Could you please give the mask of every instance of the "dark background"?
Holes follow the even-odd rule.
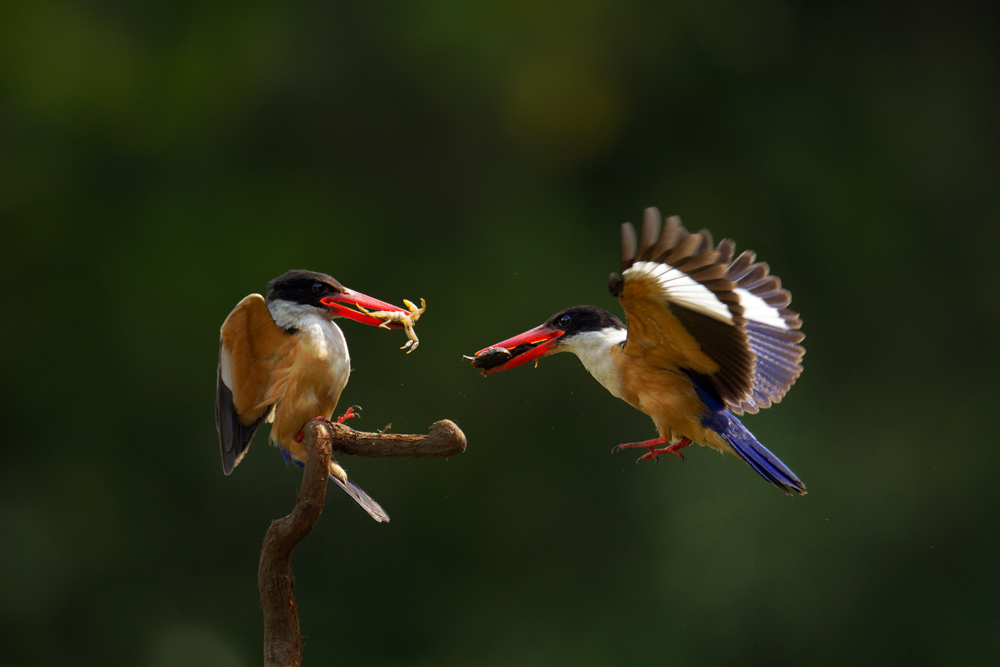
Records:
[[[0,665],[252,665],[260,663],[262,627],[255,583],[260,542],[270,520],[290,511],[301,478],[259,434],[242,466],[223,477],[213,417],[218,327],[237,301],[289,268],[313,268],[384,301],[428,299],[416,354],[402,353],[403,335],[344,322],[355,371],[341,403],[365,408],[356,427],[420,433],[440,417],[456,420],[468,436],[469,451],[450,460],[341,460],[393,518],[379,526],[337,492],[293,560],[307,665],[997,664],[1000,660],[996,390],[1000,63],[997,14],[982,3],[648,2],[188,2],[46,1],[4,3],[0,12],[0,218],[2,222],[4,426],[0,488]],[[692,447],[686,459],[636,467],[633,454],[610,455],[613,444],[653,437],[650,419],[608,395],[569,354],[483,379],[460,356],[534,326],[562,307],[588,303],[620,311],[605,286],[618,261],[618,226],[650,204],[756,251],[793,292],[807,336],[804,374],[782,404],[745,421],[807,483],[809,496],[786,498],[735,458]]]

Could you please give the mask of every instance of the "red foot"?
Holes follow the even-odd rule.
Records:
[[[657,438],[640,442],[625,443],[614,446],[611,452],[616,453],[623,450],[631,448],[646,448],[652,451],[656,445],[668,444],[667,440],[663,438]]]
[[[650,450],[636,461],[636,462],[652,460],[655,462],[660,455],[667,453],[674,454],[684,461],[684,456],[678,451],[692,444],[691,440],[687,438],[683,438],[675,443],[662,448],[657,448],[657,445],[667,444],[669,441],[662,437],[641,442],[620,444],[613,448],[613,452],[631,448],[645,448]]]
[[[676,443],[675,443],[664,448],[658,449],[651,448],[649,453],[645,454],[640,460],[647,460],[652,459],[655,461],[657,457],[665,453],[671,453],[677,455],[683,462],[684,456],[678,451],[692,444],[691,440],[687,438],[683,438]]]
[[[348,419],[355,417],[360,418],[360,414],[356,411],[361,411],[361,407],[359,405],[355,405],[348,408],[343,415],[339,416],[336,421],[339,425]]]
[[[295,442],[301,442],[304,436],[304,429],[300,429],[294,438]],[[311,421],[320,421],[330,423],[330,420],[324,416],[320,415],[310,420]]]

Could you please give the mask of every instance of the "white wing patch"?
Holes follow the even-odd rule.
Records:
[[[664,296],[667,300],[689,309],[727,323],[733,324],[732,315],[726,305],[717,298],[711,290],[693,279],[683,272],[665,263],[642,261],[638,261],[622,273],[625,280],[641,276],[652,278],[658,282]],[[764,301],[754,296],[762,304],[770,308]]]
[[[778,309],[768,304],[765,300],[745,289],[737,287],[734,291],[740,299],[740,304],[744,309],[744,318],[784,330],[790,329]]]
[[[234,385],[232,363],[231,356],[223,344],[220,349],[220,372],[223,383],[232,391]]]

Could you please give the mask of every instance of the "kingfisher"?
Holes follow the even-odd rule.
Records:
[[[513,368],[558,352],[571,352],[579,358],[588,372],[611,393],[652,418],[659,437],[617,445],[612,450],[647,449],[637,462],[652,460],[669,453],[684,459],[681,450],[694,442],[736,456],[785,494],[806,494],[806,487],[788,467],[757,440],[735,415],[756,412],[780,401],[802,372],[801,317],[790,309],[791,295],[750,250],[734,258],[735,244],[728,238],[715,245],[708,229],[689,234],[676,215],[664,221],[656,207],[644,211],[641,235],[627,222],[621,226],[621,273],[611,273],[608,287],[625,311],[627,325],[606,309],[582,305],[557,312],[541,325],[484,349],[468,359],[483,375]]]
[[[216,424],[219,435],[224,474],[229,475],[245,456],[253,435],[264,421],[271,423],[270,441],[278,446],[285,460],[304,468],[307,454],[303,440],[303,427],[313,419],[330,421],[352,370],[346,340],[334,319],[345,318],[375,327],[405,329],[409,339],[404,348],[413,351],[418,343],[412,327],[424,310],[405,300],[407,310],[348,289],[328,274],[294,269],[269,282],[266,298],[257,293],[248,295],[232,310],[221,327],[217,381]],[[382,507],[349,477],[343,467],[331,458],[328,477],[375,520],[386,523],[390,519]],[[356,416],[357,405],[350,407],[337,421]]]

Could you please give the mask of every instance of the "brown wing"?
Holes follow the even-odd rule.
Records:
[[[618,297],[626,313],[628,328],[625,350],[627,354],[644,357],[647,363],[659,366],[681,368],[706,377],[724,404],[740,404],[753,388],[754,356],[743,328],[743,311],[732,280],[726,277],[727,265],[721,261],[708,230],[689,234],[677,217],[670,217],[662,227],[658,209],[646,209],[641,237],[637,240],[632,224],[625,223],[622,228],[622,274],[612,274],[610,282],[611,293]]]
[[[228,475],[243,457],[254,433],[264,420],[271,407],[265,402],[278,352],[291,336],[275,324],[261,295],[251,294],[242,300],[228,316],[221,328],[217,385],[216,424],[219,433],[224,472]]]

